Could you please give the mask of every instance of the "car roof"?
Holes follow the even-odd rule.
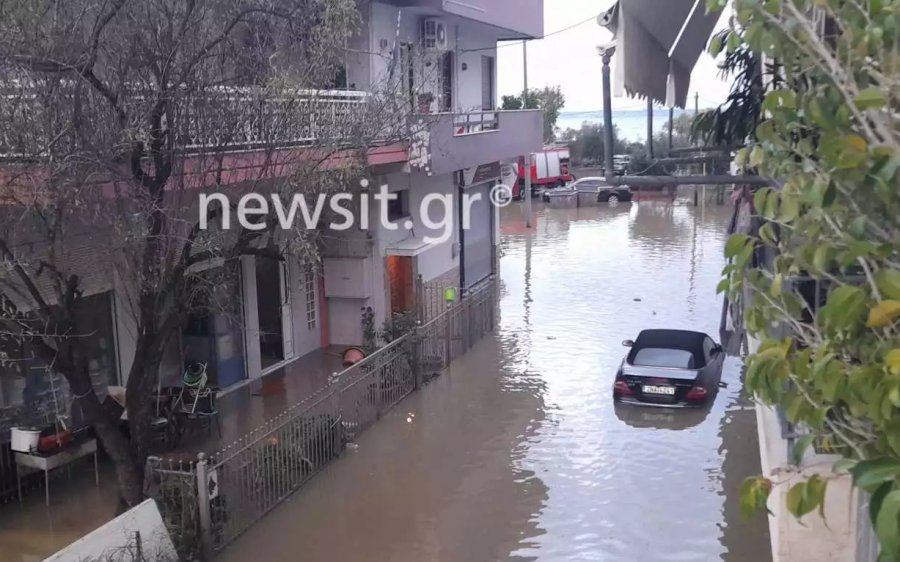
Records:
[[[677,349],[691,352],[695,357],[695,365],[704,365],[703,342],[708,335],[701,332],[686,330],[660,329],[649,329],[640,332],[627,357],[628,364],[634,364],[634,360],[637,354],[641,349],[648,348]]]
[[[678,329],[647,329],[640,332],[636,341],[643,340],[659,340],[669,338],[676,340],[687,340],[702,341],[709,335],[705,333],[697,331]]]
[[[580,178],[575,182],[577,183],[585,181],[599,181],[605,183],[606,183],[606,179],[603,177],[589,176],[591,177],[586,177]]]

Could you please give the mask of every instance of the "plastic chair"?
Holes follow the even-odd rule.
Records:
[[[215,419],[218,434],[221,438],[221,427],[215,398],[216,390],[207,386],[208,380],[205,363],[192,363],[185,371],[183,378],[183,386],[178,399],[180,413],[188,419],[195,419],[203,422],[211,433],[211,420]]]

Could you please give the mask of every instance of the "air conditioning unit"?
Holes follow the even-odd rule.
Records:
[[[423,46],[426,51],[446,51],[448,47],[447,27],[445,22],[438,18],[424,18],[422,22],[422,40]]]

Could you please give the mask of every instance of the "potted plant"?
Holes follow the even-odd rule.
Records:
[[[418,109],[419,113],[431,113],[431,105],[436,97],[431,93],[427,92],[419,94],[417,98],[418,104]]]

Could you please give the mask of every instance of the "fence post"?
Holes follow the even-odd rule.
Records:
[[[199,510],[199,516],[201,540],[201,551],[204,560],[212,560],[213,556],[212,527],[211,515],[209,479],[208,474],[208,462],[205,453],[198,453],[198,461],[196,466],[197,492],[197,498]]]
[[[424,289],[424,284],[423,277],[420,273],[416,278],[415,283],[416,306],[418,313],[418,320],[423,321],[426,316],[426,301],[427,301]]]
[[[412,372],[414,379],[414,387],[417,392],[420,388],[422,383],[422,355],[422,341],[420,337],[420,333],[422,324],[421,320],[417,320],[413,329],[411,340]]]
[[[447,305],[447,309],[445,325],[445,348],[446,366],[449,370],[452,360],[452,354],[451,335],[453,315],[452,310],[452,306],[449,302]]]

